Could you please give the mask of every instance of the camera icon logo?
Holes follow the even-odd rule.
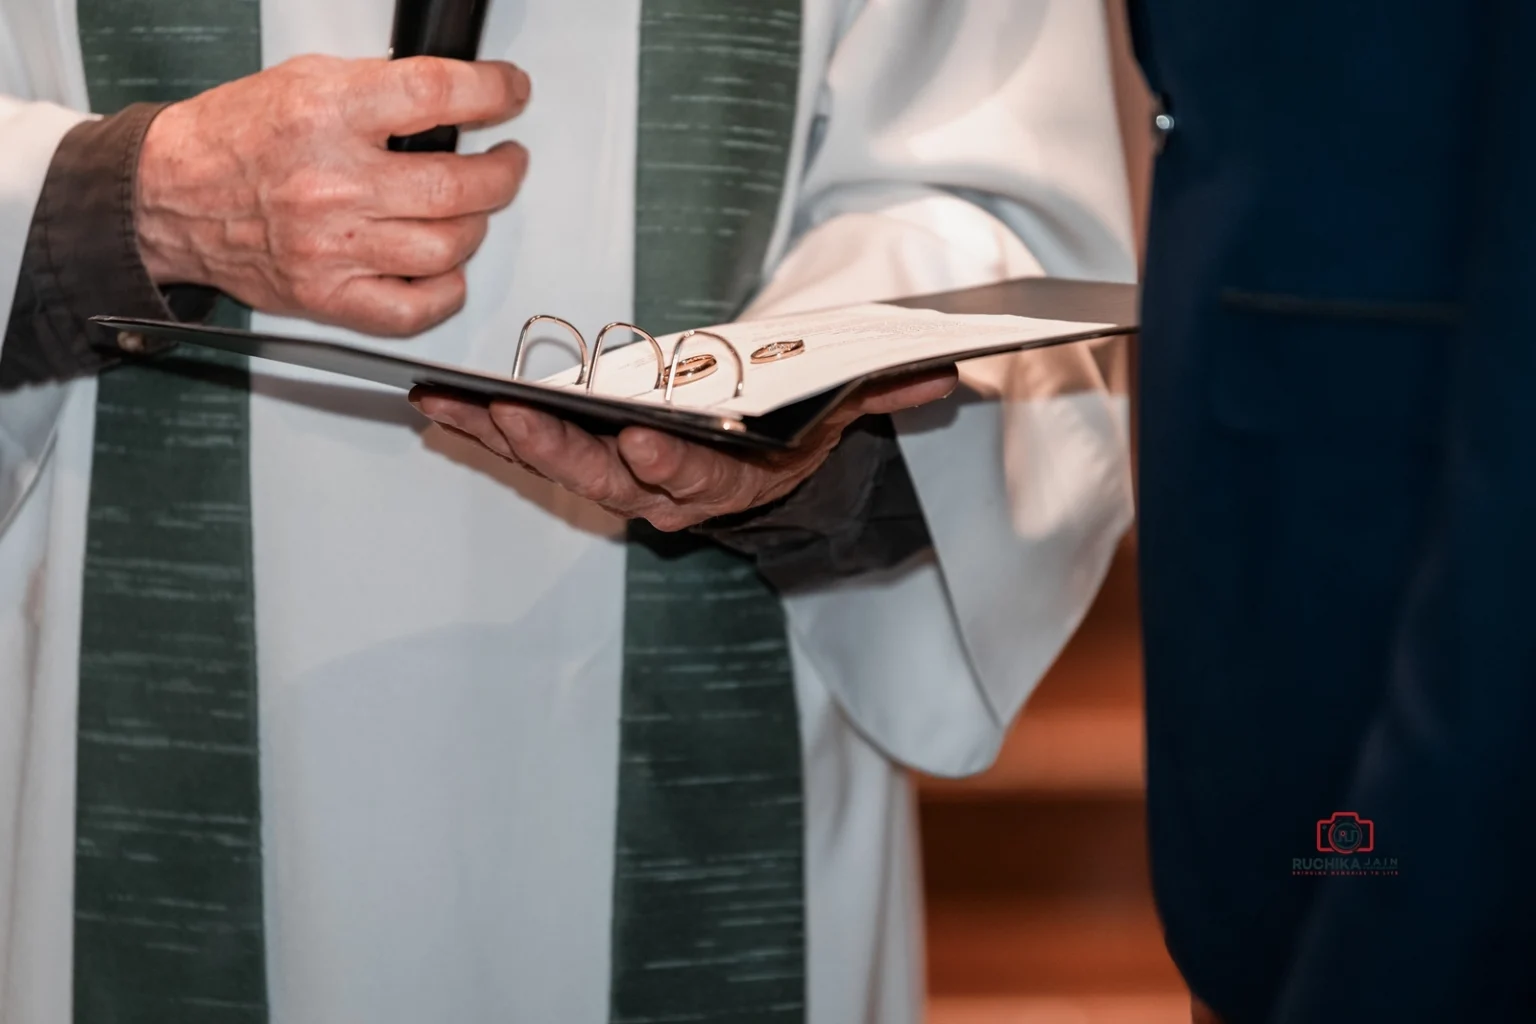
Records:
[[[1316,846],[1319,852],[1346,855],[1371,852],[1374,847],[1374,821],[1364,819],[1354,812],[1336,811],[1328,818],[1317,822]]]

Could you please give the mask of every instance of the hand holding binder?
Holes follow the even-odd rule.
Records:
[[[472,437],[494,453],[517,463],[623,518],[643,518],[662,531],[682,530],[708,520],[768,504],[789,493],[821,466],[848,426],[864,415],[886,414],[941,399],[952,391],[958,378],[951,367],[906,378],[866,385],[815,426],[810,437],[793,449],[777,452],[723,451],[646,427],[628,427],[616,436],[595,436],[570,423],[529,407],[508,403],[483,404],[429,391],[412,393],[412,401],[421,412],[443,426]]]

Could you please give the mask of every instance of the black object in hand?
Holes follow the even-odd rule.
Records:
[[[414,56],[430,56],[473,61],[477,55],[485,15],[489,0],[397,0],[396,4],[390,54],[391,59]],[[441,126],[410,136],[389,138],[388,148],[395,151],[416,152],[430,151],[449,152],[456,150],[458,135],[457,126]]]

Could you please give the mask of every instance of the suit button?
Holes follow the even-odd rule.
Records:
[[[1155,152],[1161,153],[1169,137],[1176,127],[1176,121],[1173,115],[1169,112],[1166,97],[1159,96],[1154,98],[1154,110],[1152,119],[1153,143]]]

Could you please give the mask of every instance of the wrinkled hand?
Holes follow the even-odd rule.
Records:
[[[449,430],[469,436],[499,456],[512,461],[623,518],[643,518],[662,531],[679,531],[709,519],[765,505],[789,493],[821,466],[848,426],[864,415],[888,413],[938,400],[953,391],[957,378],[952,370],[885,384],[866,386],[831,413],[802,445],[791,451],[768,454],[727,453],[644,427],[627,427],[616,437],[598,437],[554,417],[514,403],[493,403],[488,407],[419,389],[410,398],[419,411]]]
[[[260,310],[305,317],[380,335],[412,335],[444,319],[461,307],[466,293],[462,266],[485,237],[489,215],[513,201],[527,168],[527,152],[516,143],[504,143],[483,154],[397,153],[385,149],[389,135],[408,135],[443,124],[490,124],[513,118],[525,107],[530,91],[528,76],[508,63],[413,58],[390,62],[306,56],[208,91],[164,110],[150,125],[140,156],[135,214],[141,253],[155,283],[211,285]]]

